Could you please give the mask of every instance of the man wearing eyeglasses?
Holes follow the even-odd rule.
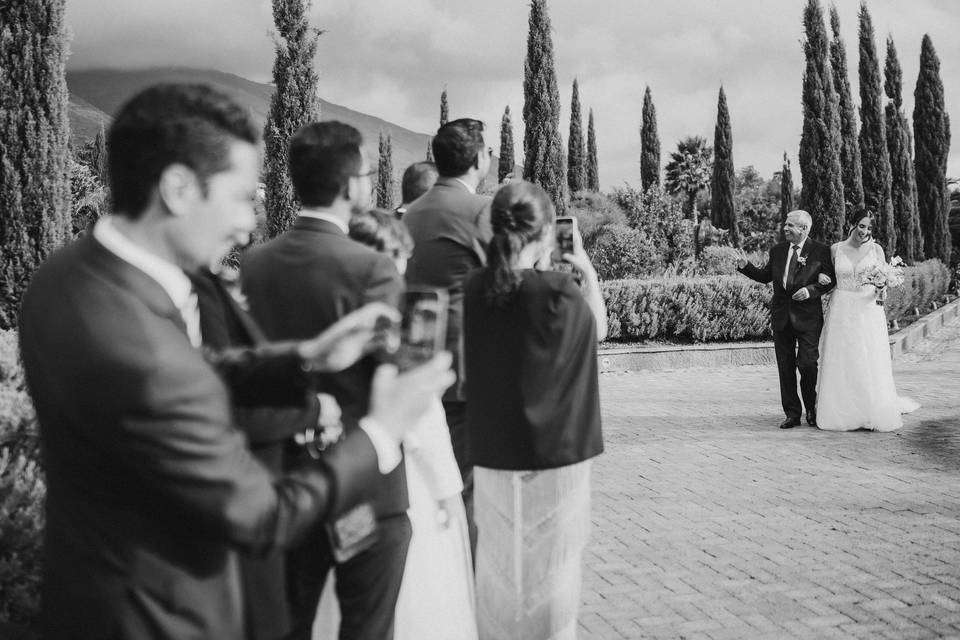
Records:
[[[483,137],[484,125],[479,120],[459,119],[441,126],[432,142],[432,150],[439,177],[433,187],[408,207],[402,219],[409,229],[415,245],[406,273],[407,282],[412,285],[447,289],[449,296],[449,312],[447,334],[447,348],[454,356],[454,369],[459,379],[442,397],[452,443],[463,481],[463,496],[470,533],[471,550],[476,550],[476,534],[472,510],[472,469],[467,458],[465,430],[466,405],[467,399],[465,394],[462,332],[463,320],[463,281],[468,273],[486,264],[486,248],[492,235],[490,226],[489,197],[477,194],[477,190],[490,170],[492,151],[486,144]]]
[[[302,208],[290,229],[267,243],[250,249],[242,260],[241,275],[250,310],[270,339],[285,340],[314,335],[351,311],[375,300],[396,306],[405,284],[390,258],[348,238],[348,223],[353,213],[370,209],[373,170],[363,149],[361,134],[353,126],[332,121],[307,124],[294,135],[289,146],[289,168],[294,189]],[[383,477],[372,505],[378,535],[373,545],[352,555],[336,552],[321,527],[306,536],[299,547],[288,555],[288,593],[294,630],[289,638],[309,639],[316,609],[329,569],[334,565],[341,612],[341,639],[392,639],[394,614],[411,533],[404,468],[402,464]],[[341,406],[344,427],[349,434],[366,413],[370,386],[376,363],[370,357],[337,374],[322,378],[323,388],[333,395]]]

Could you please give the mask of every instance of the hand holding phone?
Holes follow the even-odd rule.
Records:
[[[401,320],[397,328],[399,334],[390,358],[397,366],[400,371],[406,371],[432,359],[434,355],[444,350],[446,337],[449,297],[447,291],[440,289],[414,289],[406,290],[401,301]]]
[[[577,231],[577,222],[576,218],[570,217],[558,217],[555,222],[555,247],[553,257],[553,262],[563,262],[563,255],[574,253],[575,247],[575,243],[574,239]]]

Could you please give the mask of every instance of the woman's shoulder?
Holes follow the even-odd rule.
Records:
[[[579,293],[579,289],[572,274],[558,271],[541,271],[533,269],[524,270],[522,278],[523,288],[530,294],[548,295],[552,293],[561,295],[575,293]]]

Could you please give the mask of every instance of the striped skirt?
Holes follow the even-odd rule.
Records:
[[[475,516],[478,532],[476,563],[477,620],[480,640],[558,640],[575,638],[582,576],[581,559],[590,531],[590,460],[576,464],[544,471],[506,471],[474,467],[475,496]]]

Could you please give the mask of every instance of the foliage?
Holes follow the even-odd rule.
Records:
[[[780,216],[778,222],[781,223],[785,222],[787,214],[795,209],[794,189],[792,175],[791,164],[786,152],[784,152],[784,158],[783,167],[780,173],[781,188],[780,189]],[[781,228],[778,238],[783,239],[782,230]]]
[[[264,133],[265,150],[264,171],[268,233],[272,237],[284,232],[297,214],[297,205],[287,168],[287,155],[290,138],[302,126],[320,118],[320,103],[317,94],[318,77],[312,66],[320,31],[310,28],[308,21],[311,0],[272,0],[274,21],[278,32],[275,42],[276,55],[273,70],[274,91]]]
[[[859,16],[859,34],[860,54],[859,69],[861,130],[859,139],[862,165],[864,200],[865,207],[877,216],[872,234],[887,254],[892,254],[896,247],[896,229],[894,223],[891,196],[891,168],[884,121],[884,114],[881,102],[881,87],[880,72],[871,17],[866,4],[861,4]]]
[[[17,333],[12,331],[0,331],[0,620],[20,624],[36,623],[39,613],[39,595],[45,486],[38,464],[37,424],[32,404],[26,391],[22,368],[18,360]]]
[[[675,201],[666,196],[661,186],[652,187],[644,193],[628,186],[614,190],[613,200],[621,207],[631,227],[641,230],[653,243],[661,257],[662,264],[666,266],[677,264],[694,255],[694,222],[685,218],[682,211]]]
[[[568,141],[567,172],[567,182],[570,194],[586,189],[586,160],[582,127],[581,107],[579,97],[578,81],[574,78],[572,93],[570,123]]]
[[[68,53],[66,29],[64,21],[65,0],[20,0],[0,3],[0,151],[0,244],[3,248],[3,259],[0,263],[0,329],[15,328],[21,298],[34,271],[45,258],[68,238],[70,231],[70,213],[68,96],[65,75],[65,64]]]
[[[617,203],[609,197],[601,193],[588,191],[570,195],[571,199],[567,212],[571,216],[576,217],[579,230],[583,239],[585,249],[590,253],[593,245],[603,228],[609,225],[628,225],[627,219],[623,211]]]
[[[441,93],[440,104],[440,118],[439,122],[441,127],[446,124],[449,120],[449,111],[447,91],[445,86]]]
[[[391,137],[389,133],[385,136],[380,131],[379,143],[378,177],[376,191],[376,207],[389,210],[394,208],[395,194],[395,186],[393,166]]]
[[[608,340],[617,341],[660,340],[683,340],[697,342],[768,338],[771,334],[768,306],[769,287],[749,280],[739,275],[727,276],[709,276],[697,278],[665,277],[641,280],[620,280],[601,283],[608,314]]]
[[[839,13],[835,5],[831,5],[829,13],[833,38],[830,43],[830,54],[834,88],[837,94],[840,120],[841,150],[840,158],[843,175],[842,179],[844,200],[847,206],[860,207],[864,202],[860,149],[858,141],[858,128],[848,75],[845,45],[840,33]]]
[[[734,196],[735,179],[732,149],[732,135],[730,119],[725,93],[722,85],[719,92],[714,144],[714,159],[711,183],[711,220],[714,226],[728,231],[730,240],[733,246],[740,246],[741,238]]]
[[[951,244],[948,219],[949,203],[946,181],[946,169],[950,140],[949,119],[944,106],[944,90],[940,72],[940,62],[929,35],[923,35],[919,74],[914,94],[915,100],[913,119],[915,142],[915,170],[918,198],[919,217],[924,234],[924,258],[938,258],[946,264],[950,264]]]
[[[605,280],[639,277],[656,270],[660,265],[660,257],[656,247],[647,235],[641,230],[620,224],[610,224],[604,226],[594,238],[589,255],[600,279]]]
[[[740,170],[737,175],[735,195],[735,206],[738,213],[739,228],[741,232],[741,247],[746,251],[766,250],[778,241],[781,228],[781,222],[785,214],[781,213],[782,173],[776,173],[770,181],[766,181],[757,173],[753,167],[748,165]],[[784,166],[789,172],[789,165]],[[790,198],[792,203],[792,188]]]
[[[806,63],[803,79],[802,97],[804,118],[799,154],[802,187],[801,206],[810,213],[813,220],[813,236],[829,244],[841,239],[845,210],[842,177],[839,102],[835,91],[821,6],[818,0],[808,0],[803,15],[805,36],[804,47]]]
[[[94,222],[107,212],[107,189],[94,172],[94,168],[74,158],[70,158],[70,185],[72,205],[71,210],[71,236],[74,237],[84,231]]]
[[[691,220],[696,220],[697,214],[696,198],[698,193],[709,186],[711,177],[711,168],[712,149],[706,144],[706,140],[699,136],[684,138],[678,142],[677,151],[671,153],[671,159],[665,167],[665,185],[667,193],[676,194],[682,194],[686,196],[686,210]]]
[[[514,172],[515,159],[514,150],[513,131],[509,105],[507,105],[505,109],[501,124],[501,132],[498,171],[498,183],[502,183],[506,177]]]
[[[524,179],[542,186],[547,192],[557,209],[559,216],[565,211],[567,200],[565,161],[559,125],[560,110],[559,95],[555,70],[551,26],[546,0],[532,0],[530,4],[528,40],[524,71]]]
[[[645,191],[654,185],[660,185],[660,142],[657,131],[656,109],[652,99],[650,87],[648,85],[645,89],[642,113],[641,136],[641,182],[642,190]]]
[[[902,72],[892,37],[888,37],[885,70],[885,92],[890,100],[885,107],[885,120],[887,143],[891,167],[891,196],[896,228],[896,253],[908,264],[912,264],[923,255],[923,238],[917,205],[917,191],[911,147],[912,142],[907,119],[902,109]]]
[[[589,110],[587,140],[587,152],[585,176],[587,189],[592,192],[599,192],[600,188],[599,183],[599,177],[596,139],[594,123],[594,116],[592,108]]]
[[[904,267],[904,283],[899,287],[889,289],[884,307],[888,322],[894,321],[919,309],[922,312],[930,308],[932,302],[940,301],[949,288],[951,277],[948,267],[938,259],[930,259],[912,266]]]

